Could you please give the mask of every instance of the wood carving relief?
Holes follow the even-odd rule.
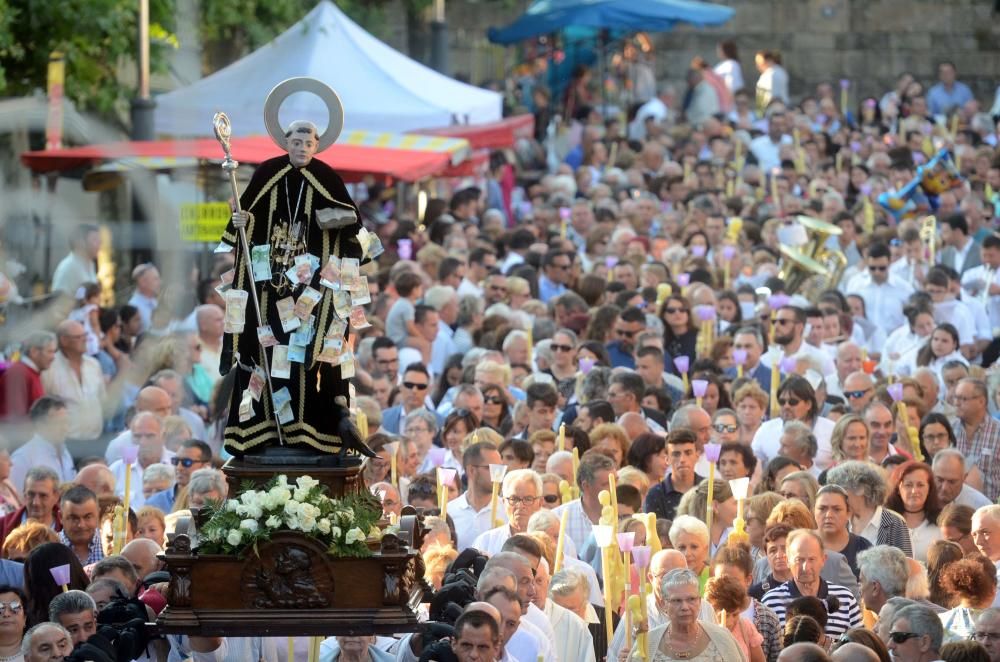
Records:
[[[243,569],[241,592],[243,603],[248,607],[258,609],[309,609],[326,608],[331,606],[327,595],[332,594],[334,581],[329,566],[319,546],[308,546],[297,539],[293,544],[276,537],[259,548],[259,555],[249,557]]]

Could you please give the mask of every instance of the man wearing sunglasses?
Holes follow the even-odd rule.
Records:
[[[762,359],[763,364],[769,371],[775,360],[779,361],[790,357],[798,362],[806,362],[822,376],[836,373],[832,358],[824,351],[806,342],[805,333],[807,318],[805,310],[797,306],[787,305],[777,311],[774,321],[774,342]]]
[[[550,251],[545,254],[542,263],[542,272],[538,278],[539,297],[541,301],[547,303],[552,299],[561,295],[566,291],[566,283],[569,277],[572,261],[569,254],[558,251]]]
[[[171,512],[177,495],[180,489],[187,486],[193,472],[204,467],[211,466],[212,456],[211,447],[205,442],[195,439],[188,439],[182,443],[175,456],[169,460],[175,469],[175,482],[172,487],[154,494],[147,501],[146,505],[154,506],[166,513]]]
[[[859,414],[867,407],[874,397],[875,393],[874,383],[870,375],[860,371],[849,374],[842,384],[842,391],[851,412]]]
[[[426,401],[430,380],[429,372],[423,363],[416,362],[408,364],[403,374],[403,379],[400,385],[400,404],[383,411],[381,428],[385,431],[392,434],[400,434],[401,423],[410,412],[426,407]]]
[[[606,346],[613,367],[624,367],[635,370],[635,361],[633,357],[633,352],[638,335],[646,328],[645,314],[639,308],[629,307],[621,312],[614,325],[614,340]]]
[[[909,283],[890,274],[889,270],[891,255],[889,247],[882,242],[876,242],[869,246],[866,259],[867,271],[860,273],[849,281],[846,294],[856,294],[864,300],[868,318],[872,322],[887,334],[908,322],[903,314],[903,308],[914,289]]]
[[[941,659],[940,652],[944,634],[942,622],[937,614],[931,608],[918,604],[905,606],[895,614],[889,634],[888,648],[894,660],[905,660],[909,662],[933,662]]]

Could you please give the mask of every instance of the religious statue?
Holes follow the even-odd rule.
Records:
[[[220,250],[236,250],[236,262],[231,281],[225,284],[226,323],[220,372],[235,372],[228,419],[224,432],[224,448],[237,457],[268,455],[276,448],[312,449],[312,455],[338,454],[342,460],[349,449],[373,456],[350,419],[350,378],[354,373],[354,359],[348,331],[369,326],[361,306],[370,302],[367,280],[358,269],[382,251],[377,237],[362,227],[359,212],[337,172],[313,156],[335,142],[343,126],[343,109],[334,91],[315,79],[299,78],[285,81],[272,90],[265,105],[265,124],[272,139],[288,153],[259,164],[243,194],[237,195],[235,171],[238,164],[229,156],[229,119],[223,114],[216,115],[216,134],[227,155],[222,167],[229,172],[237,207],[223,235]],[[322,135],[311,122],[297,121],[282,129],[278,120],[278,107],[289,94],[299,91],[313,91],[326,103],[330,116],[329,126]],[[249,298],[257,315],[255,326],[246,312]]]

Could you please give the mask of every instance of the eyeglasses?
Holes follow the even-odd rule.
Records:
[[[729,425],[720,423],[716,423],[713,427],[717,433],[735,433],[738,429],[738,425]]]
[[[554,344],[550,344],[550,348],[555,352],[571,352],[573,349],[573,347],[569,345]]]
[[[795,321],[794,319],[784,318],[775,318],[775,325],[793,324]]]
[[[780,406],[789,406],[793,407],[798,405],[803,401],[797,398],[793,398],[781,399],[779,398],[778,402]]]
[[[559,502],[561,496],[556,494],[557,495],[545,495],[543,498],[546,503],[553,504]]]
[[[428,433],[431,431],[428,427],[418,426],[420,427],[409,427],[404,430],[404,433],[408,435]]]
[[[404,381],[403,386],[408,389],[424,390],[428,388],[428,384],[423,384]]]
[[[668,307],[663,310],[667,314],[673,314],[684,313],[688,312],[686,308],[682,307]]]
[[[636,331],[631,331],[623,329],[615,329],[616,335],[626,338],[630,338],[635,337]]]
[[[185,468],[189,468],[196,464],[204,464],[204,461],[187,458],[171,457],[170,462],[175,466],[181,465]]]
[[[8,609],[10,610],[12,614],[18,614],[22,612],[23,606],[19,600],[13,600],[7,603],[0,601],[0,613],[2,613]]]
[[[902,644],[911,639],[922,637],[922,634],[910,632],[890,632],[889,636],[892,641],[897,644]]]
[[[1000,633],[986,632],[982,632],[976,631],[973,635],[973,639],[980,642],[987,641],[995,642],[1000,641]]]
[[[873,389],[870,388],[866,388],[868,389],[849,391],[844,391],[845,396],[850,399],[857,399],[863,397],[867,393]]]
[[[520,497],[514,496],[506,497],[505,496],[505,500],[513,506],[517,506],[523,504],[527,506],[532,506],[541,497],[533,496]]]
[[[504,403],[504,399],[499,396],[493,396],[484,398],[484,403],[489,404],[500,405]]]

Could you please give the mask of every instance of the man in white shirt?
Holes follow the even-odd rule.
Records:
[[[11,454],[11,465],[10,480],[18,490],[23,491],[26,473],[34,467],[45,467],[53,470],[59,476],[59,483],[67,483],[72,481],[76,474],[72,457],[64,445],[69,427],[68,411],[65,403],[58,397],[46,395],[38,399],[32,406],[29,413],[34,429],[34,437]]]
[[[222,349],[222,342],[224,326],[224,310],[217,305],[213,304],[204,304],[195,308],[195,316],[200,347],[200,363],[214,383],[222,378],[219,371]]]
[[[100,231],[98,226],[90,224],[81,224],[74,229],[70,242],[71,250],[59,263],[54,272],[52,284],[52,291],[61,291],[73,297],[78,288],[85,283],[97,282],[95,263],[100,247]]]
[[[472,250],[469,255],[466,273],[458,287],[457,294],[461,296],[471,295],[482,298],[484,293],[481,286],[489,272],[497,266],[497,257],[495,252],[490,249],[480,247]]]
[[[542,480],[538,473],[530,469],[518,469],[507,473],[503,478],[502,493],[505,512],[508,520],[507,524],[493,528],[477,536],[471,546],[490,556],[499,553],[507,540],[514,535],[527,532],[529,518],[542,507]],[[451,509],[449,504],[449,514]]]
[[[888,334],[907,322],[903,312],[903,308],[909,296],[914,292],[910,284],[889,274],[890,254],[889,247],[882,243],[873,243],[868,249],[866,261],[867,271],[859,274],[852,279],[847,288],[847,293],[859,295],[865,301],[865,309],[868,319]]]
[[[142,412],[135,415],[130,424],[132,438],[137,446],[136,461],[131,463],[130,498],[130,507],[137,510],[145,503],[142,478],[145,468],[154,463],[170,464],[170,458],[174,455],[165,448],[162,436],[162,421],[150,412]],[[120,458],[109,466],[115,477],[116,494],[123,498],[125,493],[126,475],[126,466]]]
[[[640,106],[633,121],[629,126],[628,131],[630,139],[642,141],[647,138],[646,122],[651,121],[656,124],[660,124],[670,118],[672,112],[670,107],[675,101],[675,92],[672,85],[664,85],[660,90],[659,94]]]
[[[151,328],[153,314],[157,307],[161,283],[160,273],[153,263],[144,263],[135,267],[132,272],[132,279],[135,286],[135,291],[129,300],[129,304],[135,306],[138,310],[143,323],[143,332]]]
[[[161,420],[172,413],[172,400],[170,394],[159,386],[147,386],[140,390],[136,397],[134,408],[136,412],[149,412],[154,414]],[[134,444],[130,430],[126,429],[108,443],[104,456],[108,466],[122,457],[123,450],[126,446]]]
[[[765,109],[772,101],[777,100],[787,104],[789,100],[788,79],[788,74],[778,62],[778,57],[770,50],[760,50],[755,55],[755,64],[760,74],[756,85],[758,108]]]
[[[954,448],[945,448],[935,453],[932,464],[932,469],[937,487],[940,505],[943,507],[953,502],[976,509],[992,503],[986,496],[965,482],[968,475],[965,458],[961,451]]]
[[[929,270],[925,282],[924,290],[930,296],[934,306],[934,318],[937,323],[948,323],[954,326],[958,333],[961,352],[967,357],[976,355],[976,341],[977,333],[973,313],[965,302],[957,300],[951,290],[951,280],[946,269],[939,266]]]
[[[838,397],[844,397],[844,385],[849,375],[862,369],[862,350],[854,341],[846,341],[838,344],[834,359],[836,374],[824,377],[828,394]]]
[[[453,521],[457,537],[457,549],[463,550],[471,546],[479,536],[493,528],[490,521],[492,488],[490,464],[500,465],[502,461],[495,444],[483,441],[469,446],[463,453],[462,462],[468,482],[468,489],[461,495],[448,503],[448,514]],[[498,508],[497,515],[500,520],[507,520],[506,508]]]
[[[553,645],[547,634],[526,616],[536,591],[534,579],[528,559],[520,554],[511,552],[503,552],[490,559],[485,566],[477,584],[477,598],[482,599],[495,587],[502,586],[514,592],[521,608],[521,615],[516,632],[510,638],[507,645],[514,657],[519,660],[537,660],[540,656],[547,662],[553,662],[558,659]],[[503,612],[503,607],[497,607]]]
[[[542,610],[552,627],[555,634],[556,648],[560,661],[578,660],[582,662],[596,662],[593,639],[586,622],[580,617],[549,599],[550,570],[546,561],[543,557],[537,566],[535,575],[536,587],[536,596],[533,602],[535,607]]]
[[[750,144],[750,150],[756,159],[763,174],[769,174],[776,168],[780,168],[781,160],[780,150],[782,146],[794,144],[791,136],[787,135],[788,125],[787,115],[782,111],[773,111],[768,118],[768,133],[753,139]]]
[[[433,374],[440,375],[444,370],[445,363],[456,351],[453,339],[454,333],[452,326],[455,322],[458,312],[458,298],[454,287],[443,285],[438,285],[428,289],[424,296],[424,303],[436,310],[438,314],[437,326],[438,330],[432,344],[430,369]]]
[[[983,239],[981,254],[983,264],[969,269],[962,274],[961,283],[964,291],[963,302],[968,297],[975,297],[986,303],[992,332],[1000,331],[1000,238],[992,234]]]
[[[968,224],[964,216],[960,213],[944,215],[939,224],[939,228],[944,249],[939,252],[940,263],[955,269],[960,275],[966,271],[981,264],[980,246],[970,234]]]
[[[47,394],[60,396],[66,403],[69,413],[70,424],[68,434],[72,453],[83,453],[82,449],[77,449],[72,440],[93,441],[98,439],[103,429],[103,405],[106,393],[103,373],[97,360],[85,354],[88,334],[79,322],[68,320],[60,324],[56,331],[59,350],[49,368],[42,373],[42,382]]]
[[[774,333],[774,342],[762,359],[764,366],[773,366],[776,359],[779,364],[787,357],[799,362],[803,362],[823,376],[835,373],[834,361],[826,352],[805,342],[804,333],[807,318],[804,309],[788,304],[778,310],[773,323],[777,326]]]

